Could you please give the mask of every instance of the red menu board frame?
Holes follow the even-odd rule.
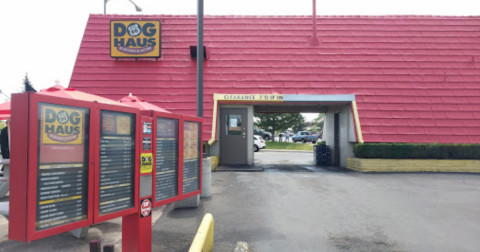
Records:
[[[11,173],[10,196],[10,208],[9,239],[20,241],[27,242],[58,234],[93,224],[93,213],[92,208],[94,201],[93,189],[94,183],[94,168],[93,164],[94,156],[93,150],[96,137],[92,123],[95,109],[94,104],[90,102],[56,97],[34,93],[24,93],[22,94],[14,94],[12,98],[12,128],[16,128],[12,132],[12,154],[11,158],[13,168]],[[88,176],[87,217],[86,219],[38,231],[36,230],[37,196],[37,176],[39,148],[39,119],[39,103],[84,108],[89,110],[89,130],[88,167]],[[15,222],[17,225],[10,225]]]
[[[134,178],[133,207],[116,212],[100,215],[99,211],[100,203],[100,144],[96,144],[94,148],[95,163],[94,168],[94,178],[96,182],[94,185],[94,193],[95,197],[94,200],[93,215],[94,217],[93,222],[98,223],[127,215],[138,212],[139,204],[139,181],[140,173],[139,160],[140,152],[139,139],[141,139],[140,120],[140,111],[136,108],[124,106],[124,107],[106,104],[97,104],[97,108],[94,115],[95,117],[93,128],[96,136],[95,143],[99,143],[100,139],[100,130],[101,112],[102,110],[106,111],[135,114],[135,123],[133,124],[135,128],[135,152],[134,157],[135,171]]]

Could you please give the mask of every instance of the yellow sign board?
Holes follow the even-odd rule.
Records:
[[[129,116],[125,116],[117,115],[116,118],[117,134],[122,135],[130,135],[131,133],[131,119]]]
[[[184,122],[184,150],[183,154],[184,160],[193,159],[198,159],[199,155],[199,128],[199,124],[196,122]]]
[[[83,136],[83,126],[84,110],[74,109],[66,107],[43,105],[42,108],[42,135],[43,133],[42,142],[44,144],[53,144],[76,145],[81,145]]]
[[[141,153],[141,164],[140,173],[142,174],[151,173],[153,168],[153,157],[152,153]]]
[[[215,100],[224,101],[247,101],[276,102],[283,102],[283,94],[215,94]]]
[[[152,57],[157,58],[161,57],[161,25],[160,21],[146,20],[145,21],[135,20],[114,21],[112,20],[110,24],[110,53],[111,57],[128,58],[135,58]]]

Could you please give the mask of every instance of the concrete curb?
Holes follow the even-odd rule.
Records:
[[[313,150],[288,150],[272,149],[262,149],[258,152],[296,152],[309,153],[313,153]]]
[[[200,194],[193,196],[173,203],[174,209],[185,208],[195,208],[199,207],[200,201]]]
[[[264,170],[263,168],[251,167],[240,168],[234,167],[228,167],[220,166],[214,171],[217,172],[263,172]]]
[[[202,182],[202,191],[200,197],[204,198],[205,197],[211,197],[211,175],[212,171],[211,166],[211,158],[203,158]]]
[[[213,217],[210,213],[206,213],[200,225],[193,241],[189,249],[189,252],[209,252],[213,251],[213,246],[214,226],[214,222]]]
[[[153,209],[152,214],[152,226],[160,219],[163,214],[165,210],[167,205],[163,205],[163,206],[156,208]]]
[[[480,160],[448,160],[426,159],[377,159],[355,158],[347,158],[347,168],[353,170],[366,173],[369,172],[434,172],[457,173],[480,173]]]
[[[216,171],[214,170],[218,167],[219,163],[219,156],[211,156],[209,157],[211,161],[211,170],[214,171]]]

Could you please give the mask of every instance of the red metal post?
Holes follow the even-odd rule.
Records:
[[[151,214],[146,217],[141,217],[141,212],[124,216],[122,219],[122,251],[127,252],[152,252],[152,219]]]
[[[153,208],[153,204],[152,197],[154,189],[148,187],[148,182],[144,181],[140,178],[139,184],[136,186],[140,188],[138,192],[139,195],[145,193],[141,196],[138,196],[140,209],[138,212],[122,217],[122,251],[131,252],[151,252],[152,230],[151,212]],[[155,131],[153,127],[153,121],[152,117],[141,116],[139,121],[137,121],[138,128],[136,146],[140,153],[148,154],[153,152],[154,138]],[[143,210],[145,209],[141,202],[145,199],[149,199],[149,211],[147,215]],[[152,172],[144,171],[139,173],[143,177],[149,176],[153,176]],[[143,159],[140,159],[140,165],[139,169],[142,170]],[[148,138],[150,138],[150,145],[148,145]],[[142,181],[147,184],[142,185]],[[151,162],[153,166],[155,162]],[[153,185],[153,180],[151,185]]]

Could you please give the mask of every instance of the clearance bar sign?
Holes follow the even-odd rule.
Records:
[[[161,57],[161,25],[160,21],[144,20],[146,21],[134,20],[122,21],[118,20],[116,21],[112,20],[110,24],[110,55],[114,58],[157,58]]]

